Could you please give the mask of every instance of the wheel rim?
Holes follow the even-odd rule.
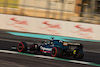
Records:
[[[80,50],[76,50],[76,54],[74,54],[74,57],[78,59],[84,58],[83,57],[80,52]]]
[[[74,50],[73,52],[74,56],[76,54],[76,50]]]
[[[17,48],[18,52],[22,52],[23,48],[24,48],[24,44],[22,42],[18,44]]]
[[[52,49],[51,56],[54,57],[56,56],[57,52],[57,48],[55,47],[53,48]]]

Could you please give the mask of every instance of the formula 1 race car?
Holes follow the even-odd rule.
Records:
[[[26,42],[21,42],[16,46],[18,47],[16,47],[18,52],[31,52],[36,53],[49,54],[53,57],[59,57],[64,56],[64,55],[69,57],[72,56],[74,57],[72,58],[78,59],[82,59],[84,55],[83,49],[83,45],[79,43],[66,42],[64,41],[58,40],[54,40],[52,37],[52,40],[48,40],[44,42],[42,42],[44,43],[40,45],[36,44],[29,45],[28,46]]]

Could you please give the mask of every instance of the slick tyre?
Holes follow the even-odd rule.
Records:
[[[17,46],[17,51],[20,52],[27,52],[27,46],[26,42],[20,42]]]
[[[51,52],[51,56],[54,57],[61,57],[63,53],[62,49],[58,47],[53,47]]]

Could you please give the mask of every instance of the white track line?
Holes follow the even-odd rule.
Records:
[[[84,49],[84,51],[89,52],[96,53],[100,53],[99,51],[87,50]]]
[[[0,39],[1,40],[3,41],[14,42],[18,43],[22,41],[15,40],[5,39]],[[28,44],[32,44],[32,42],[27,42]]]
[[[12,51],[4,50],[0,50],[0,52],[9,53],[15,54],[19,52]]]
[[[52,59],[52,57],[40,55],[35,55],[33,56],[43,58]]]
[[[0,51],[0,52],[7,53],[17,54],[29,56],[37,57],[42,58],[51,59],[63,61],[75,63],[83,64],[95,66],[100,66],[100,64],[97,64],[89,62],[81,61],[75,60],[65,59],[53,57],[46,56],[40,55],[34,55],[25,53],[21,53],[13,51],[1,50]]]
[[[70,60],[70,62],[78,63],[85,64],[89,64],[89,62],[80,61],[74,60]]]

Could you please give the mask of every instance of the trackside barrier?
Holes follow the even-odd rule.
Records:
[[[55,35],[63,36],[72,37],[87,39],[98,40],[100,40],[100,25],[91,24],[76,22],[65,21],[59,20],[48,19],[40,18],[29,17],[21,16],[12,15],[0,14],[0,29],[10,30],[22,32],[25,32],[38,33],[42,34]]]

